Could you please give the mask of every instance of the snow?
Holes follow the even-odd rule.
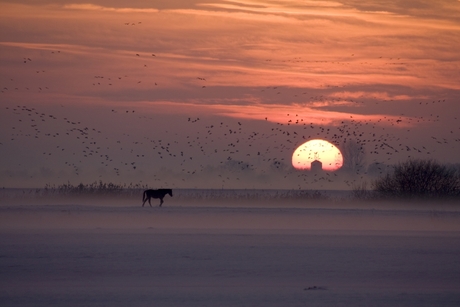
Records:
[[[0,205],[0,306],[305,306],[460,306],[460,212],[449,207],[428,208],[423,205],[406,207],[386,205],[330,205],[314,201],[305,207],[283,203],[278,206],[235,202],[198,204],[194,202],[165,200],[164,207],[141,207],[141,201],[127,201],[112,205],[75,199],[54,204],[3,201]]]

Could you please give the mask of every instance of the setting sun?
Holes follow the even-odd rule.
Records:
[[[311,170],[311,163],[314,161],[318,161],[322,163],[322,169],[328,171],[334,171],[342,167],[343,163],[343,158],[341,153],[339,149],[334,145],[327,141],[319,139],[315,139],[306,142],[299,146],[294,152],[292,158],[292,164],[294,168],[302,170]]]

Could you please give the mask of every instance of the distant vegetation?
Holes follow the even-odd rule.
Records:
[[[40,192],[45,195],[54,195],[52,194],[61,195],[86,195],[91,196],[102,195],[126,195],[130,196],[134,194],[138,195],[140,190],[147,189],[146,185],[134,184],[125,185],[110,183],[105,183],[101,181],[97,182],[97,181],[90,184],[85,184],[81,183],[77,185],[70,184],[70,182],[56,186],[47,184],[43,190],[39,190],[36,192]]]
[[[372,190],[368,191],[366,183],[353,187],[353,194],[356,199],[399,199],[428,200],[451,199],[460,200],[460,173],[458,169],[441,164],[433,160],[410,160],[395,165],[393,171],[379,178],[372,183]]]
[[[200,203],[204,202],[229,203],[237,204],[247,202],[274,202],[282,205],[286,205],[292,201],[298,204],[327,201],[334,201],[328,195],[318,191],[300,190],[293,190],[249,189],[173,189],[173,198],[167,202]],[[118,199],[124,201],[141,201],[143,190],[150,188],[146,185],[136,184],[123,184],[105,183],[101,181],[88,184],[82,184],[74,185],[69,182],[61,185],[53,185],[47,184],[44,188],[38,189],[21,189],[3,190],[0,194],[0,199],[35,199],[39,200],[58,199],[66,199],[70,200],[83,199],[105,199],[109,200]]]
[[[200,201],[204,200],[211,201],[239,201],[284,200],[327,200],[327,196],[317,191],[295,190],[244,190],[200,189],[182,189],[179,194],[174,193],[174,199],[185,199],[188,201]],[[142,191],[149,188],[147,185],[134,184],[124,185],[109,183],[105,183],[101,181],[88,184],[81,183],[77,185],[73,185],[69,183],[56,186],[46,185],[44,189],[36,190],[41,196],[51,196],[53,195],[60,196],[128,196],[141,197]]]
[[[453,166],[443,165],[433,160],[409,160],[393,166],[392,170],[373,181],[370,185],[366,182],[353,186],[351,193],[340,201],[355,200],[371,201],[376,200],[451,200],[460,201],[460,168]],[[299,204],[307,202],[309,203],[321,201],[338,201],[324,192],[305,190],[295,190],[223,189],[179,189],[180,193],[174,193],[173,202],[180,201],[192,202],[211,201],[223,202],[258,201],[266,202],[293,201]],[[123,184],[105,183],[101,181],[88,184],[73,185],[69,182],[61,185],[47,185],[41,189],[4,192],[0,193],[0,198],[41,198],[45,199],[52,198],[99,197],[113,199],[141,199],[142,191],[151,187],[140,184]]]

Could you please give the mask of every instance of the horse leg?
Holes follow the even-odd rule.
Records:
[[[152,207],[151,202],[151,197],[148,198],[148,199],[150,207]]]
[[[161,207],[163,203],[163,198],[160,198],[160,203],[159,207]]]

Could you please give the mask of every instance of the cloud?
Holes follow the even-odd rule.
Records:
[[[171,109],[176,110],[176,114],[198,114],[202,116],[217,115],[248,120],[266,121],[274,123],[279,123],[287,125],[299,126],[312,124],[339,126],[344,121],[361,121],[378,124],[384,126],[393,124],[398,120],[405,120],[399,125],[402,127],[412,126],[412,118],[405,116],[393,116],[385,114],[359,114],[348,112],[341,112],[317,109],[318,105],[309,106],[298,104],[294,104],[287,106],[284,104],[262,104],[258,103],[246,104],[233,104],[228,100],[218,103],[208,104],[201,101],[177,102],[164,101],[158,102],[144,102],[144,104],[154,107],[156,113],[169,113]]]
[[[407,95],[392,95],[386,92],[368,92],[360,91],[356,92],[344,91],[337,91],[327,96],[332,98],[351,99],[356,99],[369,98],[381,100],[403,100],[422,99],[427,97],[420,96],[416,97]]]
[[[120,8],[102,6],[88,3],[86,4],[67,4],[63,5],[64,10],[65,9],[73,10],[96,11],[114,12],[119,13],[156,13],[160,11],[158,9],[150,8],[128,8],[130,7]]]

